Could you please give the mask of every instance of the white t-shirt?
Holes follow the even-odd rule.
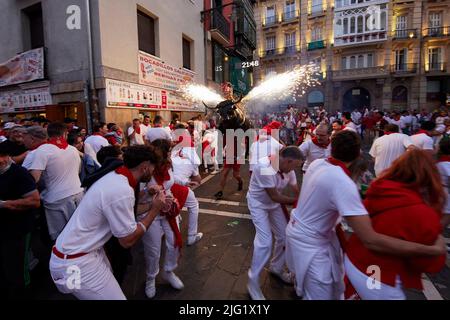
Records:
[[[24,160],[22,164],[22,168],[23,167],[28,170],[30,170],[32,163],[34,159],[34,154],[36,150],[31,150],[33,151],[29,151]]]
[[[143,136],[144,140],[145,139],[148,129],[152,128],[151,127],[150,125],[147,126],[143,124],[139,125],[141,126],[141,132]]]
[[[113,236],[117,238],[123,238],[133,233],[137,227],[134,215],[135,194],[126,177],[114,172],[110,172],[92,185],[85,195],[75,212],[56,241],[56,248],[64,254],[68,254],[89,253],[103,247],[106,242]]]
[[[41,193],[41,198],[48,203],[53,203],[57,201],[83,192],[79,176],[81,161],[78,150],[72,146],[68,146],[65,150],[61,149],[54,145],[50,144],[44,144],[35,150],[31,164],[29,166],[29,170],[38,170],[43,171],[41,178],[45,184],[45,188]]]
[[[345,123],[345,128],[342,130],[354,131],[352,132],[357,132],[357,126],[354,122],[350,122],[346,124]]]
[[[268,157],[260,159],[258,163],[254,168],[251,178],[247,195],[248,202],[255,207],[266,209],[271,209],[276,208],[279,204],[272,201],[265,189],[270,188],[275,188],[281,192],[287,185],[296,186],[297,182],[296,176],[294,171],[290,171],[289,173],[283,173],[282,175],[275,171],[271,165]]]
[[[313,232],[324,238],[328,239],[340,216],[355,216],[368,214],[363,205],[356,185],[339,166],[332,165],[326,159],[319,159],[312,163],[304,177],[299,200],[297,206],[292,213],[294,217]]]
[[[437,165],[438,168],[441,176],[442,184],[444,188],[445,193],[446,191],[447,199],[446,203],[444,206],[443,213],[446,214],[450,214],[450,162],[446,161],[444,162],[439,162]]]
[[[99,135],[91,135],[85,140],[85,144],[89,144],[92,149],[95,153],[96,154],[102,147],[109,146],[109,143],[106,138],[103,137]]]
[[[136,132],[133,138],[130,138],[130,144],[131,146],[138,145],[144,145],[144,137],[147,130],[145,126],[141,125],[140,126],[140,130],[141,130],[139,134],[137,133]],[[129,127],[128,130],[128,137],[130,137],[133,133],[135,131],[133,127]],[[145,128],[145,129],[143,128],[144,126]]]
[[[156,140],[161,139],[165,139],[171,141],[172,141],[172,138],[171,133],[169,128],[157,127],[153,127],[155,128],[150,128],[147,130],[146,137],[146,141],[147,139],[150,143]]]
[[[382,136],[374,141],[369,153],[375,160],[375,173],[377,176],[384,170],[390,167],[391,164],[404,153],[409,146],[413,144],[413,143],[410,137],[404,134],[400,133],[393,133],[391,134]]]
[[[330,146],[329,144],[327,148],[322,148],[313,143],[312,140],[305,142],[300,145],[299,148],[306,160],[303,166],[303,171],[305,171],[305,173],[312,162],[318,159],[325,159],[329,157],[331,153],[331,144]]]
[[[190,157],[180,157],[177,153],[171,157],[175,183],[183,185],[187,185],[189,183],[192,176],[199,176],[199,171],[198,164],[193,163]]]
[[[251,146],[249,154],[250,154],[250,171],[253,171],[256,165],[260,159],[277,153],[281,149],[283,148],[283,145],[278,142],[277,140],[270,136],[269,135],[268,139],[261,140],[261,139],[253,143]]]
[[[414,145],[419,148],[423,150],[434,150],[434,142],[432,138],[426,134],[424,133],[419,133],[421,134],[416,134],[412,136],[411,135],[411,140]]]

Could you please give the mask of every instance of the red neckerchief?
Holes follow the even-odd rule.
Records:
[[[154,128],[160,128],[163,126],[160,124],[154,124]]]
[[[138,184],[136,180],[129,169],[123,165],[115,170],[116,173],[124,176],[127,178],[130,186],[131,187],[135,190]]]
[[[95,132],[94,134],[93,132],[93,136],[99,136],[103,137],[104,135],[99,132]]]
[[[450,155],[441,155],[438,160],[438,162],[450,162]]]
[[[57,146],[59,148],[64,150],[67,149],[68,145],[68,142],[62,137],[53,137],[48,139],[47,143],[50,144]]]
[[[425,134],[428,136],[430,136],[428,132],[422,129],[421,129],[414,135]]]
[[[395,133],[397,132],[394,132],[384,131],[384,135],[390,135]]]
[[[332,157],[330,157],[326,160],[332,165],[341,167],[344,172],[350,177],[351,177],[351,173],[350,171],[343,162],[339,160]]]
[[[141,132],[141,130],[140,126],[136,128],[134,128],[134,131],[138,134],[142,133]]]
[[[154,172],[153,176],[158,185],[163,185],[165,181],[169,181],[171,179],[170,176],[169,171],[170,167],[169,165],[165,165],[161,167],[154,170]]]
[[[324,149],[328,148],[328,147],[330,144],[330,139],[328,139],[327,143],[324,144],[320,143],[319,142],[317,137],[315,135],[312,139],[312,142],[319,147]]]

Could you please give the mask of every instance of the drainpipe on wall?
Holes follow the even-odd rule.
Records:
[[[91,3],[90,0],[85,0],[86,14],[87,27],[88,45],[88,52],[89,74],[89,86],[87,104],[87,109],[88,131],[91,132],[93,124],[99,122],[98,98],[96,92],[95,86],[94,67],[93,54],[92,35],[91,14],[90,7]]]

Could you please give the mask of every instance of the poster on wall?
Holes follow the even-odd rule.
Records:
[[[106,79],[106,99],[108,107],[136,108],[151,109],[159,109],[171,111],[201,111],[203,110],[201,106],[192,104],[183,99],[177,92],[164,90],[157,88],[126,82],[116,80]]]
[[[195,72],[182,68],[177,68],[167,64],[158,58],[140,51],[138,55],[139,71],[139,83],[145,85],[171,91],[177,91],[181,86],[193,81],[195,76]]]
[[[4,114],[7,113],[14,113],[36,111],[45,111],[45,105],[52,105],[52,98],[50,93],[49,86],[44,88],[40,88],[27,90],[18,90],[3,92],[0,93],[0,113]]]
[[[44,78],[44,49],[41,48],[36,49],[24,52],[15,56],[6,62],[0,64],[0,87],[5,86],[22,83]]]

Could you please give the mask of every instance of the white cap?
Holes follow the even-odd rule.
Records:
[[[18,125],[13,122],[8,122],[4,125],[4,129],[7,130],[11,129],[17,126],[20,126]]]

